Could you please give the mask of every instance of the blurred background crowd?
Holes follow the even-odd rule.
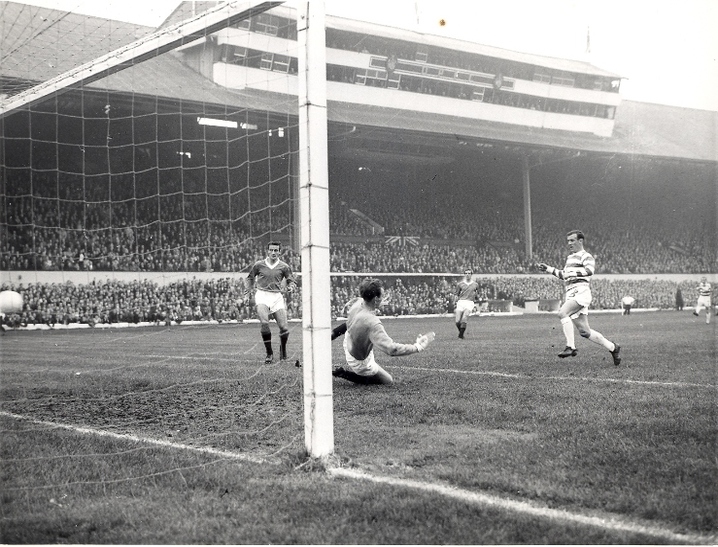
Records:
[[[15,290],[23,294],[24,308],[22,313],[5,317],[4,322],[8,326],[47,325],[134,323],[176,324],[185,321],[242,321],[254,318],[256,314],[250,301],[243,300],[244,278],[228,277],[210,280],[191,279],[162,284],[146,280],[124,281],[110,280],[85,284],[63,283],[3,284],[0,288]],[[684,298],[690,306],[697,295],[695,282],[642,279],[597,279],[592,282],[594,298],[591,309],[620,309],[620,299],[628,294],[636,299],[635,308],[682,309]],[[382,278],[390,298],[381,310],[384,315],[444,314],[453,312],[455,300],[453,295],[459,277],[435,276],[391,276]],[[477,310],[491,311],[494,302],[509,301],[522,308],[528,300],[561,300],[563,285],[551,276],[477,278],[481,289]],[[356,295],[360,276],[336,276],[332,278],[331,303],[333,318],[343,317],[345,304]],[[286,293],[289,318],[301,318],[301,292]]]
[[[659,219],[635,214],[627,218],[606,213],[586,218],[558,219],[546,214],[533,230],[534,252],[532,257],[526,257],[521,215],[491,215],[489,211],[474,210],[464,214],[447,201],[422,213],[406,208],[379,207],[372,210],[372,219],[381,225],[386,235],[371,234],[371,226],[350,215],[348,207],[331,207],[331,269],[336,272],[413,273],[455,273],[470,265],[477,273],[537,273],[535,263],[540,261],[561,265],[565,259],[565,231],[578,227],[586,234],[586,247],[597,259],[597,273],[644,274],[671,273],[700,273],[714,271],[716,263],[715,222],[663,222]],[[0,266],[3,270],[191,272],[195,271],[244,272],[264,253],[261,245],[252,244],[251,232],[264,234],[270,230],[257,218],[252,219],[251,229],[242,222],[199,221],[153,222],[151,218],[137,220],[135,210],[127,204],[114,204],[111,212],[79,202],[63,204],[62,213],[48,202],[36,202],[29,206],[29,199],[8,210],[9,226],[2,234]],[[296,270],[300,269],[300,256],[288,249],[282,257]],[[271,221],[281,226],[290,225],[275,215]]]
[[[383,310],[386,315],[440,314],[453,312],[455,284],[464,268],[472,268],[480,283],[483,303],[506,301],[522,308],[527,300],[561,300],[562,284],[550,276],[541,275],[536,266],[540,261],[562,268],[567,254],[565,235],[569,229],[583,230],[586,249],[596,257],[596,273],[631,275],[593,280],[593,309],[619,309],[622,296],[633,295],[636,308],[681,309],[680,299],[691,306],[696,296],[694,282],[659,279],[661,274],[706,274],[718,271],[714,187],[700,169],[678,185],[680,169],[640,164],[626,175],[619,164],[590,169],[557,163],[546,169],[534,168],[531,213],[532,253],[527,254],[521,177],[507,177],[502,167],[495,173],[473,173],[459,162],[453,171],[443,171],[429,178],[419,172],[356,170],[355,166],[335,165],[330,175],[335,182],[329,196],[331,293],[332,315],[338,317],[363,277],[377,275],[383,278],[392,298]],[[19,177],[8,184],[0,240],[0,267],[7,272],[136,272],[133,282],[102,275],[89,284],[39,283],[2,287],[21,291],[26,305],[21,315],[6,320],[21,324],[119,323],[246,320],[255,317],[254,307],[240,298],[244,290],[242,274],[266,255],[265,246],[269,238],[283,241],[283,258],[297,274],[302,271],[301,254],[289,244],[296,236],[295,206],[288,183],[273,184],[268,206],[260,208],[257,196],[235,212],[224,193],[213,194],[198,181],[197,192],[153,190],[75,176],[61,181],[54,170],[34,171],[30,182]],[[301,293],[288,295],[289,317],[301,317]],[[171,273],[159,284],[142,274]],[[127,192],[127,199],[115,198],[109,190]],[[210,281],[198,272],[214,272]],[[574,177],[582,172],[580,191]]]

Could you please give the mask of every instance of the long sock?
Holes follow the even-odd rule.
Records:
[[[615,351],[615,344],[609,340],[604,337],[600,332],[591,329],[588,339],[589,340],[597,344],[601,345],[610,351]]]
[[[267,355],[273,354],[273,352],[271,342],[272,334],[271,336],[271,331],[269,332],[262,331],[261,333],[265,348]]]
[[[562,328],[566,339],[566,345],[574,350],[576,348],[575,343],[575,336],[574,327],[572,321],[569,317],[565,317],[561,319]]]
[[[464,334],[467,326],[466,323],[461,323],[459,327],[459,335],[462,339],[464,336]]]
[[[289,335],[289,331],[283,331],[285,332],[280,332],[280,355],[284,357],[286,357],[286,351],[287,343]]]

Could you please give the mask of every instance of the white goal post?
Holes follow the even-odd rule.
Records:
[[[331,321],[327,125],[325,17],[323,0],[312,0],[299,3],[297,11],[298,60],[299,210],[302,274],[303,342],[303,389],[305,448],[311,457],[325,457],[334,452],[331,345]],[[0,119],[71,90],[101,79],[272,9],[285,2],[254,1],[226,2],[180,23],[169,26],[35,85],[0,102]]]
[[[297,20],[299,83],[299,159],[300,179],[299,184],[302,260],[302,276],[305,445],[311,457],[325,457],[334,451],[333,427],[333,408],[331,364],[331,325],[328,170],[327,132],[326,55],[324,4],[320,0],[300,3]]]

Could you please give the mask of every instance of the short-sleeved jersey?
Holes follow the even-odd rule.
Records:
[[[712,293],[712,288],[710,283],[706,282],[702,282],[698,285],[697,290],[700,297],[710,297]]]
[[[346,344],[348,352],[357,360],[363,360],[367,358],[375,346],[385,353],[391,356],[401,356],[416,353],[417,349],[414,344],[404,344],[396,343],[387,333],[379,318],[375,314],[374,310],[368,308],[364,303],[363,298],[354,303],[349,311],[347,322]]]
[[[478,294],[479,289],[479,285],[474,281],[467,282],[467,281],[462,279],[458,284],[455,293],[459,300],[466,300],[475,301]]]
[[[286,279],[287,283],[291,283],[296,284],[296,281],[289,265],[279,259],[274,265],[270,265],[267,259],[256,261],[250,270],[247,279],[249,290],[253,287],[260,290],[271,292],[281,292],[282,288],[282,281]]]

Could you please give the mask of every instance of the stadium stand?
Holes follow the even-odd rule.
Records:
[[[330,133],[360,125],[370,128],[371,139],[351,141],[358,159],[348,159],[346,140],[329,139],[331,272],[425,274],[424,278],[397,277],[390,286],[395,296],[387,314],[449,312],[446,278],[431,274],[456,274],[469,264],[477,274],[534,274],[537,261],[560,263],[565,255],[562,233],[578,227],[587,234],[587,247],[597,258],[597,273],[645,275],[715,273],[716,267],[715,139],[716,113],[626,101],[617,108],[612,136],[539,129],[451,116],[332,101],[329,109]],[[271,233],[272,227],[296,224],[285,209],[272,218],[214,218],[203,205],[207,194],[165,197],[161,215],[151,201],[106,199],[87,179],[85,166],[66,165],[64,170],[38,152],[27,166],[29,136],[20,122],[12,139],[4,134],[5,167],[2,192],[4,210],[0,232],[0,268],[5,272],[184,272],[186,280],[160,286],[148,281],[100,281],[88,286],[38,283],[21,287],[28,304],[26,323],[217,320],[243,320],[251,314],[235,301],[237,277],[209,283],[192,279],[196,272],[244,272],[263,250],[251,233]],[[24,17],[51,22],[56,32],[31,41],[7,33],[22,47],[8,48],[1,72],[3,93],[10,95],[150,33],[153,29],[26,6],[7,2],[2,16],[16,22],[15,31],[31,27]],[[178,56],[165,55],[88,85],[85,98],[103,95],[132,102],[145,95],[189,103],[201,94],[209,102],[261,112],[294,108],[294,102],[254,90],[228,90],[209,81]],[[558,298],[557,287],[538,276],[485,280],[485,299],[508,299],[521,306],[525,298]],[[670,308],[679,283],[672,281],[645,282],[630,287],[640,306]],[[532,217],[522,209],[521,175],[512,165],[523,152],[531,154]],[[598,281],[596,308],[615,308],[628,280]],[[353,291],[346,278],[334,278],[333,314],[338,315]],[[437,47],[431,62],[460,69],[477,70],[462,55],[444,54]],[[418,136],[415,155],[385,149],[398,134]],[[384,40],[367,40],[363,45],[377,55],[414,55],[400,50],[404,37],[387,50]],[[405,90],[439,97],[460,89],[452,85],[423,86]],[[355,47],[334,30],[327,35],[329,47],[346,52]],[[297,246],[288,246],[283,257],[297,273],[302,270]],[[56,104],[57,119],[75,111],[74,98]],[[64,142],[37,139],[38,150],[57,150]],[[56,54],[54,64],[35,62],[51,45]],[[527,253],[525,222],[532,222],[533,254]],[[328,69],[329,80],[345,82],[346,72]],[[574,84],[580,94],[596,84],[579,78]],[[278,38],[291,39],[292,24],[278,27]],[[132,182],[142,196],[148,191],[139,175]],[[497,104],[502,94],[487,90],[486,102]],[[90,27],[113,29],[111,33],[73,32]],[[363,165],[374,157],[395,162],[377,161],[374,173]],[[79,37],[86,42],[72,50],[66,40]],[[454,157],[445,159],[433,140],[450,150]],[[293,317],[301,312],[297,296],[290,304]],[[531,111],[531,103],[505,105]],[[110,294],[115,290],[126,295],[120,302]],[[187,15],[179,10],[166,25]],[[182,10],[195,9],[194,3],[184,3]],[[13,125],[9,115],[4,129]]]
[[[209,281],[197,279],[183,280],[164,285],[149,281],[124,281],[110,280],[86,284],[62,283],[2,284],[0,290],[16,290],[24,296],[25,305],[23,313],[8,316],[2,320],[8,327],[90,325],[146,324],[167,325],[188,322],[244,322],[254,318],[254,312],[241,298],[244,287],[242,279],[228,277]],[[453,312],[453,283],[440,276],[414,277],[396,277],[384,279],[391,298],[381,312],[388,316],[449,314]],[[598,310],[620,310],[620,298],[631,293],[636,299],[636,307],[667,310],[675,307],[675,293],[679,287],[684,294],[692,294],[695,282],[646,279],[598,279],[593,282],[595,290],[592,308]],[[486,304],[491,301],[509,301],[523,307],[527,299],[561,299],[561,285],[546,277],[503,277],[479,278],[481,300]],[[356,277],[339,277],[332,280],[332,317],[341,317],[346,303],[356,295]],[[301,297],[295,293],[288,298],[288,316],[295,319],[301,316]]]

